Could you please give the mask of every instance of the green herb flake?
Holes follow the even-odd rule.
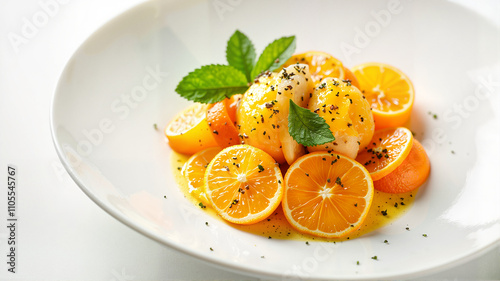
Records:
[[[258,164],[259,173],[264,171],[264,167],[260,164]]]

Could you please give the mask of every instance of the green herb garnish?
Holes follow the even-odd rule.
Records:
[[[274,41],[265,48],[263,52],[260,56],[252,71],[252,76],[255,77],[261,73],[268,70],[273,71],[277,69],[282,65],[292,56],[294,52],[296,47],[296,43],[295,36],[291,36],[289,37],[283,37]]]
[[[208,103],[215,103],[236,94],[245,92],[251,84],[252,80],[262,72],[276,70],[290,58],[295,50],[295,36],[283,37],[274,41],[266,47],[256,63],[255,61],[256,55],[254,47],[252,43],[248,37],[240,31],[236,30],[227,43],[226,52],[226,59],[230,65],[225,65],[215,64],[203,66],[191,72],[180,81],[175,90],[178,94],[187,99],[195,102]]]
[[[225,65],[206,65],[191,72],[181,80],[175,91],[183,97],[194,102],[209,103],[215,103],[236,94],[245,92],[248,87],[245,75],[240,71],[231,66]]]
[[[233,35],[230,38],[227,44],[226,51],[226,58],[229,64],[240,71],[245,74],[248,82],[252,82],[252,71],[255,64],[256,54],[255,49],[252,43],[248,37],[244,34],[238,30],[237,29]]]
[[[334,141],[335,138],[330,130],[330,127],[321,116],[305,108],[300,107],[297,105],[290,99],[290,103],[288,120],[289,124],[289,133],[295,141],[306,146],[315,146]]]

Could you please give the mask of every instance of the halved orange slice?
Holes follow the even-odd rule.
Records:
[[[165,134],[168,140],[169,146],[174,150],[179,153],[190,155],[207,148],[217,146],[216,142],[212,136],[206,118],[207,105],[205,104],[195,103],[177,114],[165,129]]]
[[[413,144],[413,135],[409,129],[402,127],[396,128],[388,128],[375,131],[374,135],[370,144],[360,150],[356,159],[359,163],[363,164],[370,173],[371,176],[374,181],[378,180],[392,172],[403,162],[410,152]]]
[[[240,144],[241,140],[240,140],[238,131],[235,125],[235,117],[232,120],[230,115],[235,116],[236,112],[236,108],[231,108],[231,99],[226,98],[222,101],[209,105],[207,113],[207,121],[214,138],[218,145],[223,148],[234,145]],[[230,110],[235,111],[230,114]]]
[[[373,182],[368,172],[362,165],[347,157],[338,154],[323,152],[315,152],[303,156],[290,166],[285,177],[285,191],[282,203],[285,216],[291,225],[298,231],[318,236],[330,238],[338,238],[346,236],[359,228],[368,214],[374,194]]]
[[[382,63],[365,63],[352,68],[353,73],[357,78],[360,85],[360,89],[368,101],[371,105],[376,129],[380,129],[390,127],[396,127],[404,125],[410,116],[415,97],[414,88],[409,78],[400,70],[390,65]]]
[[[217,154],[208,166],[205,175],[205,190],[211,205],[222,218],[230,222],[240,224],[250,224],[258,222],[266,218],[277,208],[281,201],[283,193],[282,176],[278,163],[268,154],[262,150],[248,145],[237,145],[226,148]]]
[[[191,156],[188,160],[184,165],[181,172],[187,180],[189,189],[189,193],[199,200],[205,205],[211,205],[204,191],[204,177],[206,169],[211,161],[222,149],[218,147],[212,147],[198,152]]]
[[[411,191],[422,185],[427,179],[430,173],[430,161],[422,145],[415,139],[409,155],[405,159],[395,170],[386,176],[374,182],[374,186],[377,190],[389,193],[402,193]]]

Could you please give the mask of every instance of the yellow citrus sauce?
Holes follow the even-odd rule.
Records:
[[[209,207],[204,208],[200,208],[200,211],[205,212],[237,229],[272,239],[289,239],[305,241],[309,240],[334,242],[335,241],[343,241],[356,238],[388,224],[402,215],[411,207],[418,189],[409,192],[397,194],[393,194],[381,192],[375,190],[374,198],[371,207],[363,225],[356,231],[348,237],[339,239],[323,238],[301,233],[295,230],[287,221],[280,205],[272,215],[260,222],[249,225],[241,225],[230,223],[219,217],[215,211]],[[187,182],[181,172],[183,166],[189,157],[172,151],[171,158],[171,163],[176,180],[180,190],[188,200],[197,206],[199,206],[200,201],[191,194],[190,195]]]

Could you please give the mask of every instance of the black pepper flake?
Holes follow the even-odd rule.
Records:
[[[212,247],[210,247],[210,251],[214,251]]]
[[[387,210],[383,210],[385,211],[381,211],[381,212],[383,216],[387,216],[388,215]]]
[[[218,135],[218,131],[217,130],[213,130],[213,133],[217,135]]]

